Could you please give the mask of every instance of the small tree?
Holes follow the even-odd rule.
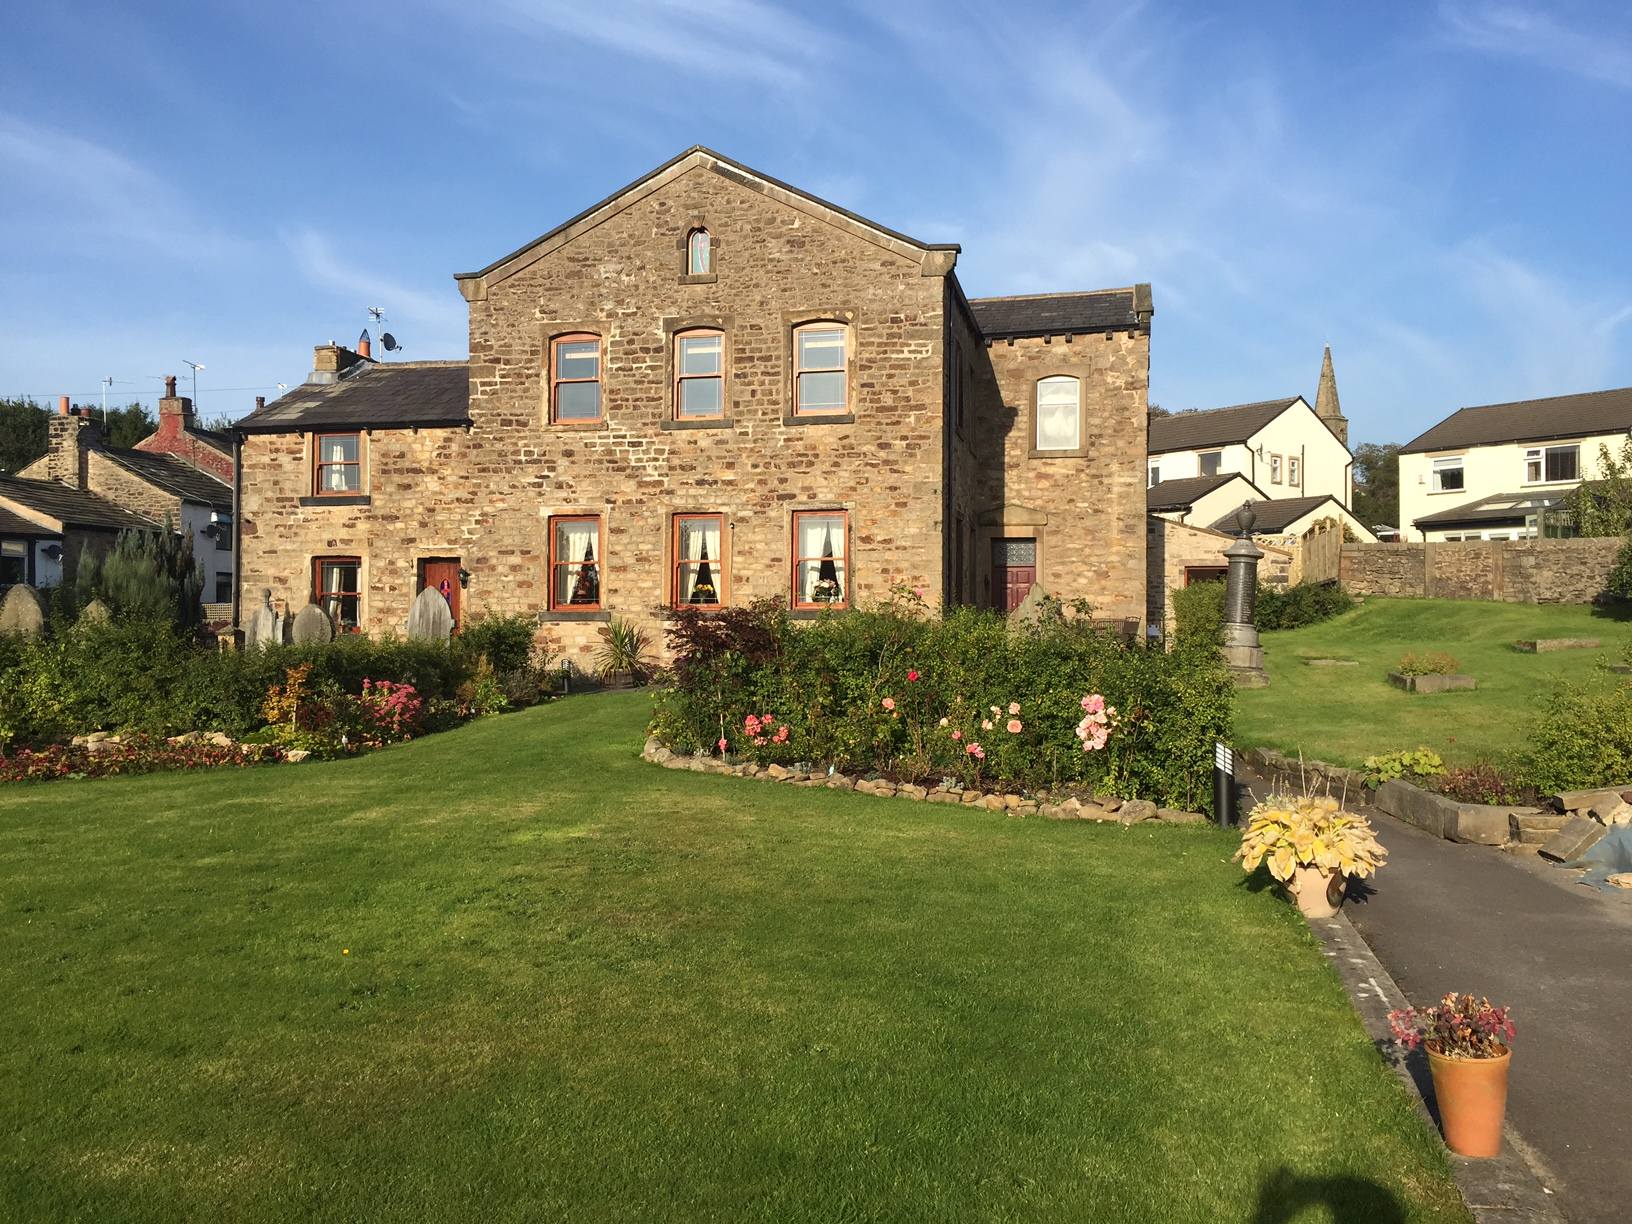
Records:
[[[92,552],[90,547],[87,543],[82,549],[76,569],[74,582],[76,603],[81,608],[87,607],[98,595],[102,586],[102,567],[100,559]]]
[[[1585,537],[1604,537],[1627,534],[1632,528],[1632,436],[1623,442],[1619,459],[1612,455],[1607,445],[1600,443],[1600,465],[1603,475],[1600,480],[1584,482],[1565,496],[1566,512],[1578,535]]]
[[[122,530],[102,567],[97,593],[117,610],[138,615],[172,620],[186,627],[196,624],[201,613],[200,600],[204,581],[202,568],[195,563],[191,540],[176,531],[168,513],[162,530],[153,532],[137,529]]]

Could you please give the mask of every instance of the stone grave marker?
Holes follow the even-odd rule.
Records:
[[[295,644],[325,644],[333,640],[336,632],[333,623],[326,611],[314,603],[309,601],[293,618],[291,636]]]
[[[250,618],[245,629],[245,648],[250,649],[263,649],[280,640],[278,633],[278,619],[271,603],[271,589],[262,588],[262,602]]]
[[[454,625],[454,620],[447,600],[435,587],[427,586],[418,596],[411,607],[407,622],[407,634],[410,639],[449,641]]]
[[[30,637],[37,636],[43,631],[45,620],[45,605],[37,591],[27,584],[19,583],[11,587],[0,604],[0,634]]]
[[[79,623],[89,625],[108,625],[111,621],[111,612],[105,603],[98,598],[93,598],[80,613]]]

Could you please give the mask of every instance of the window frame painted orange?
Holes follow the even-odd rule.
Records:
[[[726,532],[726,515],[722,512],[684,512],[671,515],[670,574],[670,606],[676,609],[685,607],[720,608],[727,606],[730,589],[730,571],[726,556],[729,551]],[[680,554],[680,532],[682,523],[696,520],[715,520],[718,525],[720,559],[709,558],[710,562],[717,565],[720,574],[715,586],[719,598],[714,605],[693,605],[681,602],[680,594],[681,590],[680,567],[684,564],[695,563],[695,559],[683,559]]]
[[[336,613],[329,613],[337,633],[360,633],[363,627],[362,586],[363,559],[359,556],[350,555],[312,556],[311,582],[313,591],[312,602],[329,612],[324,603],[325,597],[336,598],[355,597],[357,601],[357,623],[355,627],[347,628]],[[325,592],[322,588],[322,575],[326,566],[351,565],[356,567],[356,590],[348,592]]]
[[[848,610],[851,605],[851,589],[852,573],[850,562],[849,510],[843,508],[831,509],[811,509],[793,512],[792,529],[791,607],[796,610],[818,610],[823,609]],[[823,560],[819,557],[805,557],[800,554],[800,520],[805,517],[839,517],[843,522],[843,555],[839,559],[843,566],[843,600],[828,602],[803,602],[800,597],[799,571],[802,562]]]
[[[837,320],[814,319],[792,327],[792,415],[796,417],[821,418],[844,416],[853,413],[851,378],[852,330],[850,324]],[[805,332],[837,330],[843,337],[843,363],[839,370],[803,370],[800,364],[800,335]],[[844,404],[838,409],[807,410],[802,407],[800,391],[800,376],[805,373],[840,373],[843,379],[844,391]]]
[[[592,514],[565,514],[549,516],[547,521],[548,543],[547,606],[550,611],[578,611],[587,612],[603,610],[605,570],[605,558],[604,553],[605,535],[604,516]],[[559,561],[557,555],[556,524],[570,522],[593,522],[596,526],[596,539],[597,601],[593,604],[556,603],[556,570],[559,565],[581,564],[581,561]]]
[[[550,419],[552,423],[569,425],[589,425],[604,422],[606,418],[604,377],[605,359],[603,336],[592,333],[571,333],[552,338],[550,346],[550,380],[549,393]],[[559,346],[568,343],[583,343],[594,341],[597,346],[597,373],[595,379],[564,379],[560,377]],[[559,414],[558,387],[562,384],[580,384],[594,381],[599,387],[597,398],[597,416],[590,418],[561,418]]]
[[[312,480],[313,496],[336,498],[360,496],[364,494],[364,447],[363,434],[361,430],[342,432],[338,431],[318,434],[314,433]],[[330,438],[355,438],[357,457],[356,461],[324,462],[322,458],[322,442]],[[326,490],[322,488],[322,470],[326,467],[351,467],[357,469],[357,485],[356,489],[336,490]]]
[[[727,364],[726,335],[724,328],[703,325],[673,332],[671,361],[673,368],[671,417],[677,421],[714,421],[727,419],[726,368]],[[683,340],[699,338],[704,336],[718,336],[720,343],[720,370],[718,374],[700,375],[682,375],[681,347]],[[682,383],[686,381],[698,381],[703,379],[718,379],[720,384],[720,405],[718,413],[703,415],[683,415],[681,411],[682,397]]]

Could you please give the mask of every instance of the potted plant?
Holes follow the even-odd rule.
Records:
[[[1426,1049],[1446,1143],[1454,1153],[1470,1157],[1495,1157],[1500,1153],[1511,1051],[1508,1045],[1515,1033],[1508,1008],[1492,1006],[1488,999],[1448,993],[1439,1004],[1422,1009],[1407,1008],[1390,1012],[1388,1018],[1396,1038],[1410,1049],[1422,1044]]]
[[[1386,851],[1376,840],[1368,820],[1345,810],[1331,797],[1271,796],[1253,808],[1236,857],[1249,873],[1266,861],[1273,877],[1284,885],[1307,918],[1325,918],[1334,915],[1342,901],[1347,876],[1365,877],[1373,874],[1386,858]]]

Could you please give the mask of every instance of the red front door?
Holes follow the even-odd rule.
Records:
[[[1036,541],[1032,539],[998,539],[992,541],[992,581],[993,603],[1010,613],[1022,603],[1036,580]]]
[[[427,560],[422,563],[422,587],[432,587],[438,590],[448,601],[456,632],[460,626],[461,614],[460,596],[461,592],[459,573],[461,562],[456,558]]]

